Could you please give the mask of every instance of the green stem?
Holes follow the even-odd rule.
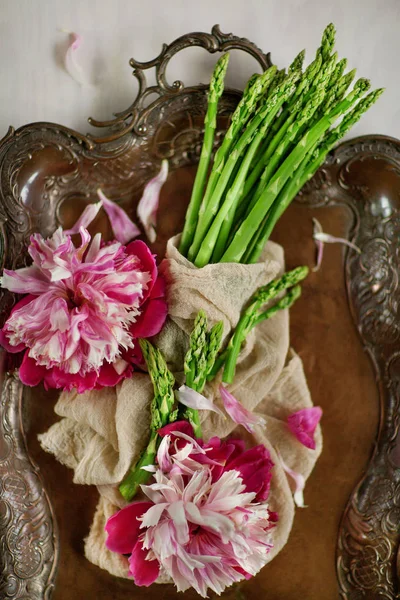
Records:
[[[138,462],[135,465],[129,472],[119,487],[119,491],[125,500],[130,501],[136,494],[140,486],[146,484],[151,476],[151,473],[141,468],[145,466],[154,465],[159,441],[159,437],[157,432],[152,431],[149,442],[146,448]]]
[[[217,62],[211,79],[208,100],[208,106],[204,122],[205,126],[204,137],[200,158],[192,191],[191,199],[189,205],[186,215],[185,223],[180,242],[180,252],[185,255],[192,241],[194,235],[198,214],[202,199],[211,158],[215,134],[218,103],[219,99],[223,92],[224,86],[224,79],[229,59],[229,54],[224,54]]]

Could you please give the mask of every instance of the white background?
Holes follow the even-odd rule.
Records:
[[[308,50],[308,60],[312,58],[325,25],[332,20],[338,28],[337,49],[340,56],[349,58],[349,67],[358,67],[358,74],[371,78],[374,87],[386,86],[386,93],[350,134],[378,133],[400,137],[400,0],[122,0],[0,0],[0,137],[10,125],[18,126],[34,121],[52,121],[77,129],[83,133],[89,130],[86,120],[89,115],[102,119],[110,118],[113,112],[125,109],[135,96],[136,85],[127,61],[133,56],[139,60],[150,60],[160,52],[162,42],[170,42],[180,35],[192,31],[210,31],[213,24],[220,23],[222,31],[249,38],[264,50],[272,52],[272,59],[280,66],[286,66],[303,46]],[[185,57],[176,58],[171,66],[171,79],[180,78],[187,83],[207,82],[214,59],[201,50],[190,50]],[[81,87],[63,70],[62,61],[68,36],[60,28],[78,32],[83,35],[83,43],[78,52],[80,60],[94,82],[92,87]],[[239,88],[254,69],[251,59],[240,60],[236,56],[229,71],[229,84]]]

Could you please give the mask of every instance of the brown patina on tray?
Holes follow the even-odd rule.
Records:
[[[361,249],[363,254],[349,253],[343,264],[343,248],[331,245],[326,251],[321,271],[307,277],[301,298],[291,311],[291,342],[303,360],[314,403],[323,406],[324,451],[306,487],[307,509],[297,510],[294,527],[287,546],[256,578],[227,590],[223,598],[284,600],[359,599],[391,599],[400,597],[396,567],[400,530],[400,447],[399,443],[400,359],[399,277],[400,267],[400,141],[381,136],[365,136],[340,145],[280,221],[273,238],[284,246],[288,268],[314,262],[311,218],[315,214],[329,233],[351,237]],[[144,183],[158,171],[161,158],[169,158],[171,174],[163,189],[159,217],[159,236],[153,248],[162,258],[166,240],[181,228],[202,142],[202,125],[206,104],[206,86],[184,87],[182,82],[167,83],[166,70],[170,58],[185,47],[200,46],[213,53],[235,48],[251,54],[264,69],[271,59],[250,42],[214,28],[211,33],[190,33],[163,47],[159,57],[145,63],[130,61],[139,82],[139,94],[131,106],[108,122],[90,121],[95,126],[108,128],[105,137],[84,136],[56,124],[38,123],[9,131],[0,144],[0,241],[1,267],[14,268],[26,265],[29,236],[34,230],[49,236],[59,224],[70,226],[87,203],[94,201],[99,185],[111,197],[120,201],[133,217]],[[115,578],[87,562],[83,555],[83,539],[87,534],[97,500],[96,488],[72,485],[72,473],[40,449],[36,436],[55,420],[53,409],[57,394],[23,388],[14,371],[13,357],[2,354],[2,382],[0,418],[0,597],[24,600],[86,598],[125,600],[130,597],[171,599],[178,597],[172,585],[137,589],[132,582]],[[220,104],[217,145],[241,93],[227,89]],[[0,289],[1,314],[3,322],[16,298]],[[93,228],[110,235],[106,218],[100,215]],[[145,70],[155,67],[156,85],[147,88]],[[184,598],[197,598],[195,593],[187,592]]]

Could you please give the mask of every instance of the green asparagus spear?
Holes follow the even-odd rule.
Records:
[[[159,440],[157,431],[171,421],[171,416],[175,400],[173,390],[174,378],[171,372],[169,371],[161,352],[146,340],[141,339],[140,342],[141,349],[147,365],[150,377],[152,381],[154,390],[154,396],[151,406],[150,438],[147,446],[139,460],[131,469],[119,487],[120,494],[127,500],[130,501],[138,491],[140,485],[144,484],[150,476],[149,472],[143,470],[143,466],[154,464]]]
[[[272,66],[262,74],[253,76],[248,83],[241,99],[231,118],[231,123],[225,135],[221,146],[216,152],[212,171],[209,178],[204,196],[198,212],[198,223],[201,223],[203,216],[221,173],[228,156],[230,149],[237,139],[241,131],[256,110],[260,99],[271,84],[276,74],[276,66]],[[190,245],[186,247],[181,241],[180,250],[185,256]],[[193,240],[193,235],[190,241],[190,244]]]
[[[305,49],[303,49],[295,58],[289,67],[288,72],[288,74],[290,74],[297,71],[301,71],[302,69],[305,57]]]
[[[302,162],[297,170],[287,183],[273,205],[259,237],[258,241],[248,262],[254,263],[258,261],[265,244],[269,238],[274,227],[280,217],[304,185],[314,174],[323,163],[329,153],[338,142],[352,127],[361,117],[380,97],[384,90],[382,88],[373,91],[363,99],[345,116],[340,124],[334,129],[328,132],[323,142],[314,150],[304,157]]]
[[[190,260],[194,261],[203,239],[219,207],[220,201],[230,179],[231,174],[240,156],[247,146],[252,140],[262,122],[266,119],[272,120],[275,115],[279,110],[282,103],[289,94],[293,92],[295,82],[299,74],[293,73],[277,87],[275,91],[268,100],[253,118],[243,133],[226,159],[225,163],[216,165],[216,169],[220,174],[217,183],[205,208],[199,218],[194,239],[187,256]]]
[[[192,241],[196,224],[198,212],[201,204],[213,147],[216,125],[218,102],[223,92],[224,86],[224,81],[229,59],[229,53],[225,54],[217,61],[210,84],[209,91],[207,112],[205,118],[205,128],[203,145],[193,188],[190,203],[186,215],[185,223],[180,244],[180,251],[185,255]]]
[[[249,332],[255,325],[258,322],[273,315],[279,308],[274,311],[269,308],[270,312],[265,313],[261,312],[262,306],[269,302],[286,289],[294,287],[308,275],[308,267],[299,267],[287,273],[280,278],[273,281],[259,289],[250,301],[249,305],[242,315],[229,342],[227,349],[225,364],[222,380],[226,383],[232,383],[235,372],[237,359],[244,341]],[[281,307],[287,307],[288,299],[279,305]]]
[[[222,258],[221,262],[240,262],[245,250],[271,206],[286,182],[298,168],[304,157],[324,135],[329,128],[337,119],[340,115],[345,113],[364,93],[369,88],[369,81],[361,78],[356,84],[353,91],[343,100],[334,107],[309,130],[305,134],[281,165],[272,178],[250,213],[242,223],[235,236]]]
[[[193,260],[196,266],[201,267],[208,264],[214,250],[220,229],[230,210],[234,210],[243,188],[243,184],[255,152],[259,145],[265,130],[279,110],[283,102],[293,93],[295,84],[299,74],[293,73],[277,88],[275,94],[268,99],[264,108],[257,114],[240,139],[228,160],[220,180],[216,188],[207,211],[207,228],[199,235],[201,245],[195,258],[189,253],[189,257]],[[226,182],[239,156],[250,142],[253,142],[243,161],[233,187],[229,191],[225,198],[225,200],[219,208],[221,198],[226,186]],[[218,209],[218,213],[211,225],[212,218]],[[190,252],[196,252],[197,248],[192,246]]]

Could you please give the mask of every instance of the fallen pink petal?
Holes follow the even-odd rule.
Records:
[[[100,188],[97,192],[103,207],[109,219],[116,240],[125,245],[132,240],[140,235],[140,230],[123,209],[116,203],[107,198]]]
[[[244,427],[250,433],[254,433],[255,427],[257,426],[265,426],[266,422],[263,417],[246,409],[221,383],[219,389],[224,406],[227,413],[234,422]]]
[[[161,169],[157,176],[156,176],[147,183],[144,189],[142,197],[139,202],[137,210],[138,217],[144,228],[147,237],[151,243],[155,243],[156,237],[157,211],[158,211],[161,188],[167,180],[168,174],[168,162],[165,158],[161,164]]]
[[[82,43],[82,36],[77,33],[66,31],[62,30],[69,35],[69,45],[65,55],[64,64],[65,64],[65,68],[68,73],[77,83],[83,87],[91,86],[91,83],[80,63],[77,56],[77,52]]]
[[[300,508],[305,508],[303,492],[305,487],[305,480],[304,476],[300,473],[295,471],[288,466],[283,459],[281,455],[277,452],[283,469],[292,479],[295,485],[295,490],[293,496],[294,501],[296,505]]]
[[[186,385],[182,385],[177,392],[177,397],[179,402],[184,405],[190,408],[198,410],[209,410],[217,413],[225,418],[224,414],[212,401],[208,399],[204,396]]]
[[[317,250],[317,258],[316,263],[312,270],[316,272],[319,270],[322,263],[324,246],[325,243],[339,243],[345,245],[360,254],[362,250],[356,245],[350,241],[345,238],[337,237],[331,235],[324,232],[320,223],[316,218],[313,218],[313,238],[315,242]]]
[[[322,409],[318,406],[302,409],[290,415],[287,420],[288,426],[293,435],[305,446],[310,449],[314,450],[316,446],[314,434],[322,416]]]

